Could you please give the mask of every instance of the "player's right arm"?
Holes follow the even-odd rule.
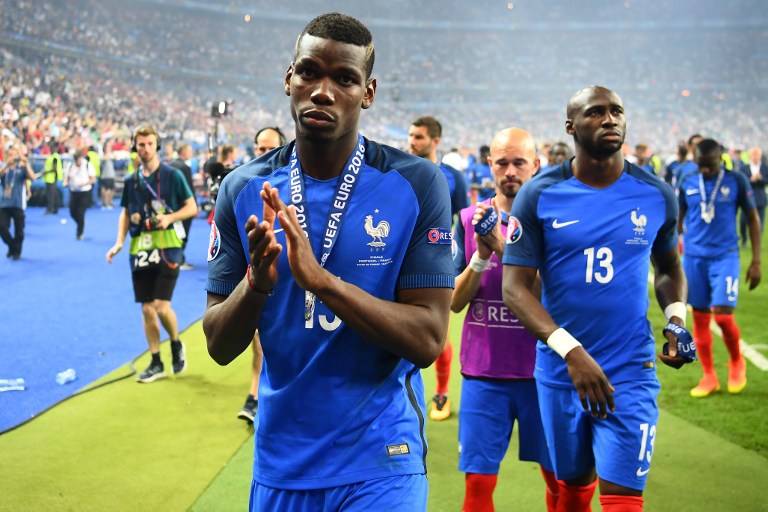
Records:
[[[112,264],[112,258],[118,253],[119,253],[123,246],[128,233],[130,220],[127,211],[127,207],[123,207],[119,217],[116,241],[114,245],[109,249],[106,255],[106,259],[108,263]]]
[[[573,384],[579,395],[584,410],[590,412],[594,418],[606,418],[608,409],[613,412],[615,408],[613,396],[614,389],[599,365],[580,344],[565,331],[556,324],[535,294],[534,289],[537,273],[537,268],[505,264],[503,271],[503,299],[505,304],[531,333],[541,340],[545,340],[550,347],[563,357]]]

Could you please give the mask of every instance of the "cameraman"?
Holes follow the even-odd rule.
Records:
[[[10,147],[6,153],[7,160],[0,168],[0,185],[2,189],[2,196],[0,196],[0,237],[9,247],[6,257],[19,261],[24,237],[25,217],[25,209],[27,204],[26,181],[37,179],[26,156],[21,156],[17,147]],[[10,225],[12,219],[14,224],[14,238],[10,237]]]
[[[137,377],[137,381],[147,383],[166,376],[160,356],[160,321],[170,337],[173,374],[180,374],[187,366],[184,346],[179,339],[177,319],[170,303],[177,279],[182,258],[182,240],[185,236],[182,221],[197,214],[197,206],[193,194],[180,170],[161,164],[157,154],[159,139],[158,131],[151,126],[145,125],[138,128],[133,136],[133,151],[137,152],[141,163],[139,169],[126,177],[121,203],[122,210],[119,221],[116,244],[106,253],[107,262],[111,263],[114,256],[121,250],[129,230],[131,235],[130,258],[135,301],[142,304],[143,325],[152,357],[149,367]]]
[[[216,161],[209,158],[204,167],[204,171],[207,175],[206,182],[210,197],[211,207],[211,211],[209,217],[209,223],[212,221],[215,209],[215,204],[221,182],[225,176],[235,168],[236,164],[238,148],[232,145],[224,144],[219,147]]]

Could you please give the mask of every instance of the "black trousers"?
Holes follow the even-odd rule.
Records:
[[[92,192],[90,191],[79,192],[71,191],[69,208],[71,217],[77,223],[77,237],[81,237],[83,234],[85,223],[85,213],[91,202],[90,196]]]
[[[23,209],[10,207],[11,208],[0,208],[0,238],[9,248],[8,253],[8,257],[21,256],[22,244],[24,238],[25,218],[25,213]],[[14,224],[14,236],[10,237],[10,224],[12,220]]]
[[[58,188],[56,183],[46,183],[45,191],[46,195],[46,211],[50,213],[58,213],[58,194],[59,196]]]

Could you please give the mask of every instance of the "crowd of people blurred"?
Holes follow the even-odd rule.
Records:
[[[363,134],[400,148],[407,146],[407,121],[422,114],[438,115],[444,124],[443,148],[460,150],[468,166],[497,130],[510,124],[536,127],[534,136],[540,148],[564,138],[562,100],[574,88],[603,80],[620,92],[633,113],[627,143],[647,145],[649,153],[665,162],[674,158],[678,144],[692,133],[703,132],[740,151],[762,142],[768,122],[768,103],[759,78],[768,74],[767,64],[754,49],[766,46],[768,39],[758,18],[735,19],[722,16],[724,7],[710,0],[694,15],[670,0],[657,0],[655,8],[624,5],[601,6],[589,22],[580,21],[575,7],[564,6],[555,13],[544,6],[480,2],[470,8],[458,0],[441,3],[439,10],[398,1],[396,18],[391,7],[349,5],[350,12],[368,20],[377,37],[377,74],[382,77],[374,116],[362,116]],[[207,142],[211,133],[214,145],[231,144],[239,148],[242,161],[252,156],[251,140],[257,126],[278,126],[288,134],[293,123],[285,111],[281,83],[290,54],[268,48],[290,48],[297,14],[278,2],[254,8],[251,3],[231,0],[215,7],[195,1],[146,0],[133,3],[87,0],[74,3],[61,0],[40,3],[0,1],[0,101],[2,105],[0,153],[14,142],[23,145],[37,171],[52,149],[69,159],[75,151],[92,149],[101,156],[109,144],[120,175],[131,167],[128,151],[131,130],[144,121],[158,127],[166,148],[190,143],[196,163],[211,156]],[[211,106],[225,98],[232,107],[225,118],[212,118]],[[489,48],[503,49],[506,58],[498,58]],[[718,57],[707,56],[706,48],[716,48]],[[454,44],[458,33],[461,37],[461,49]],[[312,1],[301,8],[312,11]]]

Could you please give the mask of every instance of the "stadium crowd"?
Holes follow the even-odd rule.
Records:
[[[634,113],[629,143],[645,142],[661,155],[672,156],[679,141],[702,130],[729,145],[752,146],[763,138],[768,112],[760,79],[768,73],[767,64],[753,49],[767,41],[758,19],[719,19],[717,2],[709,2],[695,20],[674,2],[657,2],[670,16],[664,21],[647,9],[633,8],[630,19],[621,3],[596,10],[601,14],[589,23],[563,23],[576,16],[575,7],[564,7],[556,12],[534,4],[511,9],[486,1],[469,10],[457,1],[426,10],[398,1],[398,17],[393,19],[391,6],[364,7],[377,37],[377,75],[383,77],[374,116],[363,116],[362,129],[373,138],[403,147],[408,120],[423,113],[439,115],[445,126],[443,147],[461,146],[475,149],[489,141],[493,133],[510,123],[536,127],[534,136],[539,144],[563,138],[561,102],[574,88],[603,80],[620,92]],[[290,133],[291,121],[281,108],[285,102],[280,83],[291,55],[267,48],[290,48],[295,14],[277,2],[256,12],[248,3],[234,1],[214,10],[202,3],[154,0],[134,3],[86,1],[88,8],[59,0],[42,3],[1,1],[0,29],[4,128],[16,135],[23,132],[32,150],[48,137],[64,143],[71,152],[78,145],[114,138],[123,140],[140,121],[158,125],[164,139],[189,141],[202,150],[207,132],[221,130],[216,139],[248,148],[256,126],[276,125]],[[232,116],[217,125],[210,115],[211,103],[226,98],[233,102]],[[504,48],[507,56],[500,60],[488,48]],[[706,48],[717,48],[717,58],[707,57]],[[605,62],[598,69],[593,65],[596,54]],[[461,50],[455,46],[457,32],[461,34]]]

